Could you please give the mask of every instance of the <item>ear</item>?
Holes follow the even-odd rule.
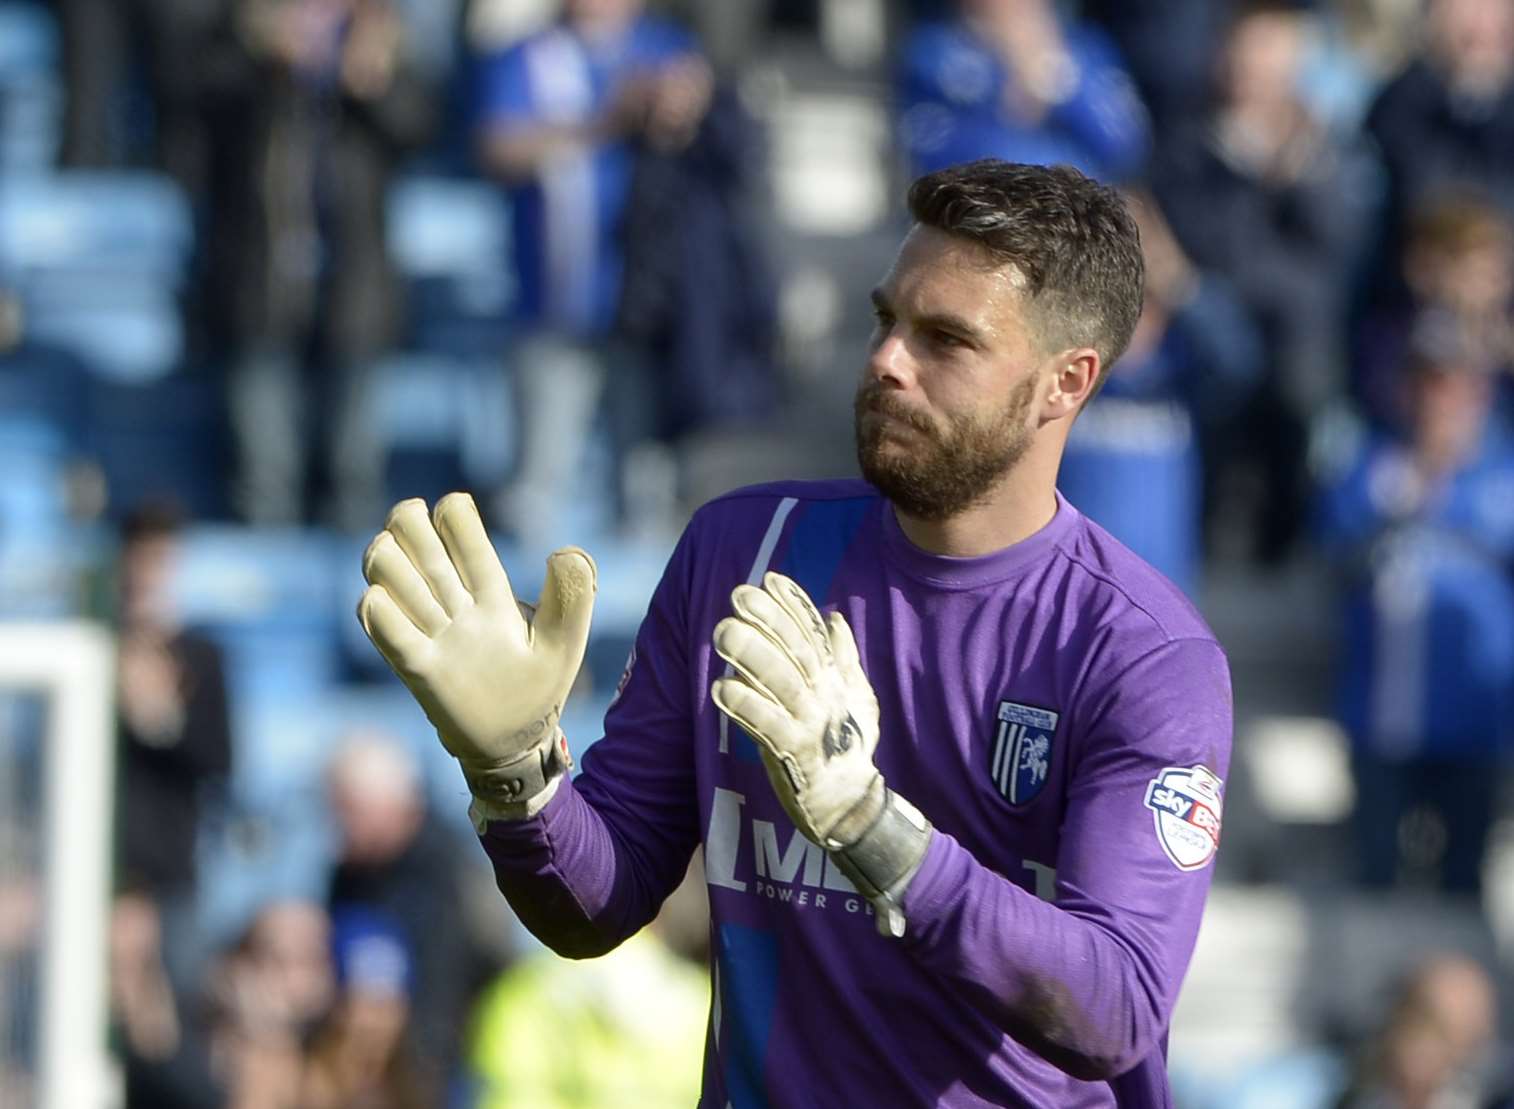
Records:
[[[1062,351],[1049,360],[1047,370],[1051,383],[1042,403],[1041,418],[1043,423],[1075,416],[1085,402],[1092,396],[1099,381],[1102,365],[1100,355],[1094,349],[1085,347]]]

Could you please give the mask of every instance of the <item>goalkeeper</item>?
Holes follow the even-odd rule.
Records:
[[[563,955],[588,958],[609,951],[651,920],[702,842],[712,915],[712,1003],[701,1106],[1166,1106],[1172,1102],[1164,1064],[1168,1021],[1194,944],[1217,846],[1232,727],[1227,664],[1213,636],[1179,592],[1056,494],[1055,477],[1069,426],[1131,337],[1141,306],[1141,258],[1135,229],[1118,195],[1071,170],[984,161],[920,178],[908,195],[914,224],[873,297],[877,320],[854,408],[862,481],[791,482],[740,490],[702,507],[685,532],[654,595],[604,731],[573,780],[557,720],[584,652],[596,579],[592,559],[575,548],[553,554],[538,608],[518,604],[469,498],[400,504],[366,554],[362,625],[419,700],[471,785],[473,818],[504,895],[532,932]]]

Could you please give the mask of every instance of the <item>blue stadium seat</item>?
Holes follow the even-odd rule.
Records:
[[[412,331],[407,346],[420,351],[464,357],[497,357],[508,336],[507,310],[513,295],[508,259],[509,233],[506,204],[500,189],[478,180],[429,176],[410,176],[395,183],[389,193],[389,239],[391,250],[407,285]]]
[[[37,339],[73,352],[102,373],[120,380],[139,381],[161,377],[179,365],[184,355],[183,322],[178,297],[185,281],[194,236],[188,204],[180,189],[166,176],[148,173],[70,173],[10,174],[0,178],[0,280],[12,286],[25,307],[30,331]]]
[[[397,179],[389,190],[388,243],[400,269],[407,277],[474,275],[504,272],[509,235],[506,203],[501,189],[478,179],[414,176]]]
[[[185,339],[182,314],[178,302],[165,291],[137,302],[95,303],[72,294],[55,299],[40,297],[29,290],[24,294],[29,332],[38,340],[75,353],[104,378],[124,383],[139,384],[163,379],[184,361]]]
[[[0,418],[0,471],[7,478],[0,486],[0,614],[10,617],[52,618],[67,615],[77,602],[77,575],[81,569],[83,552],[74,537],[75,528],[68,515],[68,458],[48,425],[39,423],[29,429],[21,418]]]
[[[123,383],[95,379],[89,385],[87,450],[105,470],[110,513],[117,516],[143,499],[166,494],[177,499],[192,516],[201,519],[225,519],[229,513],[226,501],[227,445],[220,394],[214,382],[198,377],[175,375],[149,383]]]
[[[62,92],[58,70],[59,36],[52,13],[39,3],[0,1],[0,166],[7,170],[40,171],[54,163],[61,132]]]
[[[18,79],[53,70],[59,61],[59,44],[56,23],[47,6],[28,0],[6,0],[0,3],[0,84],[10,84]]]
[[[0,356],[0,440],[10,441],[19,435],[23,441],[34,442],[41,428],[49,449],[82,452],[86,449],[87,429],[89,372],[80,360],[68,353],[29,343]]]
[[[321,693],[339,678],[341,661],[337,630],[337,589],[331,573],[332,538],[324,532],[292,530],[271,532],[231,526],[199,526],[187,532],[174,584],[176,603],[185,620],[212,635],[226,650],[229,682],[238,711],[258,711],[263,704],[285,704]]]
[[[7,478],[0,486],[0,613],[14,617],[50,618],[64,615],[77,605],[78,578],[90,553],[82,543],[82,529],[70,518],[70,487],[74,468],[85,449],[84,368],[75,360],[56,352],[28,346],[0,356],[0,470]]]
[[[71,281],[91,274],[120,279],[114,286],[124,298],[137,295],[136,284],[154,281],[173,288],[182,281],[193,244],[194,230],[188,200],[174,181],[165,175],[147,172],[68,171],[50,174],[9,174],[0,179],[0,274],[25,282],[49,274],[66,274]]]
[[[513,455],[510,393],[498,362],[411,352],[392,356],[379,367],[374,378],[380,435],[389,453],[387,488],[391,502],[415,495],[431,500],[458,488],[492,488],[503,482]]]

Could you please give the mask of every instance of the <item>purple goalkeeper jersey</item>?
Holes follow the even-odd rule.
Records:
[[[700,509],[673,554],[641,628],[621,689],[579,774],[531,821],[491,823],[483,837],[501,889],[530,930],[565,955],[603,953],[651,920],[702,842],[712,915],[712,1004],[701,1105],[710,1109],[859,1106],[1170,1106],[1165,1060],[1167,1024],[1195,941],[1218,840],[1232,725],[1227,663],[1212,634],[1179,591],[1062,499],[1049,525],[1026,540],[985,557],[951,558],[922,552],[901,532],[890,505],[860,480],[772,484],[733,492]],[[876,761],[889,786],[921,808],[937,831],[903,902],[908,927],[901,940],[879,935],[870,906],[784,815],[751,739],[715,709],[708,688],[727,669],[710,642],[737,583],[758,582],[767,568],[792,576],[823,610],[844,613],[881,706]]]

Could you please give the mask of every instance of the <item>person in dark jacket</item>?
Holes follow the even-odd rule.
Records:
[[[1427,8],[1425,43],[1419,56],[1381,92],[1369,113],[1366,126],[1380,150],[1388,174],[1388,221],[1390,238],[1396,243],[1408,214],[1434,193],[1456,185],[1483,188],[1514,216],[1514,7],[1505,0],[1431,0]]]
[[[1153,169],[1152,187],[1184,251],[1199,266],[1227,278],[1261,331],[1268,371],[1233,438],[1240,452],[1237,463],[1260,470],[1263,491],[1253,511],[1254,554],[1269,564],[1287,557],[1300,531],[1307,486],[1305,463],[1312,422],[1343,390],[1345,352],[1344,319],[1347,278],[1361,246],[1368,209],[1365,152],[1332,136],[1298,92],[1309,28],[1308,16],[1286,0],[1248,4],[1229,30],[1220,71],[1220,93],[1213,111],[1165,144]]]
[[[327,907],[336,918],[354,914],[380,915],[396,929],[413,967],[407,994],[406,1049],[415,1066],[411,1077],[425,1095],[424,1104],[446,1105],[445,1090],[457,1070],[471,983],[496,970],[458,927],[436,928],[438,912],[455,921],[461,914],[465,876],[455,841],[437,821],[427,805],[418,766],[409,751],[384,734],[355,734],[343,740],[326,773],[327,794],[339,828],[340,853],[327,886]]]
[[[624,222],[625,269],[616,333],[653,371],[659,410],[650,423],[658,437],[669,441],[711,427],[758,423],[775,411],[778,389],[774,362],[777,337],[776,289],[749,206],[764,156],[758,129],[732,89],[717,85],[708,110],[687,145],[648,140],[639,151]]]
[[[389,0],[238,0],[220,42],[208,107],[214,121],[208,196],[207,281],[211,349],[224,356],[236,459],[235,504],[244,519],[261,524],[295,523],[304,516],[312,443],[321,445],[329,493],[322,515],[340,526],[367,524],[381,508],[383,456],[368,393],[372,368],[395,340],[401,299],[386,244],[387,186],[402,159],[432,134],[434,93],[408,54],[403,23]]]
[[[117,886],[148,897],[161,917],[164,955],[173,985],[186,993],[196,980],[199,939],[195,924],[196,846],[205,796],[229,776],[232,759],[232,737],[223,662],[219,646],[203,636],[180,626],[167,591],[177,553],[180,518],[174,505],[149,501],[131,512],[123,522],[118,572],[117,757]]]

